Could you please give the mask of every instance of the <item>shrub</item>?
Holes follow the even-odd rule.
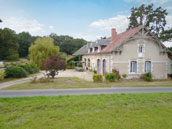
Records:
[[[14,55],[7,56],[6,59],[6,60],[11,61],[15,61],[19,60],[19,55],[18,54],[14,54]]]
[[[32,63],[29,63],[24,65],[19,65],[17,66],[24,68],[22,69],[26,70],[26,72],[30,73],[28,74],[32,74],[38,72],[39,72],[39,68],[36,64]]]
[[[78,64],[77,62],[77,67],[82,67],[82,63],[80,61]]]
[[[67,67],[65,68],[70,69],[74,69],[74,67],[72,61],[68,62],[67,63]]]
[[[125,79],[127,76],[128,75],[124,74],[121,76]]]
[[[169,76],[172,80],[172,74],[168,74],[168,78]]]
[[[146,81],[152,81],[152,74],[150,72],[148,73],[143,74],[142,78]]]
[[[67,65],[67,67],[65,68],[70,69],[74,69],[74,67],[73,66]]]
[[[26,77],[27,76],[27,72],[21,67],[17,66],[10,66],[12,67],[8,67],[6,70],[5,68],[5,72],[6,76],[4,77],[8,77],[17,78]]]
[[[117,81],[118,80],[121,78],[118,70],[114,69],[112,69],[112,72],[116,74]]]
[[[98,72],[95,70],[93,70],[94,74],[96,74]]]
[[[3,80],[5,76],[5,71],[4,70],[0,70],[0,80]]]
[[[51,56],[46,59],[43,59],[41,64],[41,68],[46,71],[47,76],[50,77],[50,75],[53,79],[55,76],[56,75],[58,75],[58,71],[61,70],[65,70],[66,68],[66,62],[59,57],[55,56]]]
[[[105,76],[105,80],[107,81],[114,82],[117,78],[116,74],[114,73],[106,73]]]
[[[96,82],[102,82],[103,80],[103,76],[100,74],[93,74],[93,81]]]

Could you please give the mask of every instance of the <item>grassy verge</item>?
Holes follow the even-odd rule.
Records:
[[[64,77],[60,77],[56,79],[54,79],[54,82],[46,83],[32,83],[28,82],[20,84],[14,85],[10,87],[4,88],[7,89],[26,89],[59,89],[76,88],[86,88],[109,87],[148,87],[153,86],[151,87],[166,86],[172,86],[172,80],[156,81],[151,82],[139,81],[134,80],[122,81],[110,83],[106,82],[100,83],[95,83],[83,80],[78,78]]]
[[[124,94],[102,95],[92,95],[70,96],[42,97],[34,97],[12,98],[0,98],[0,128],[3,129],[53,129],[57,128],[62,129],[117,129],[172,129],[172,93],[158,93],[152,94]]]

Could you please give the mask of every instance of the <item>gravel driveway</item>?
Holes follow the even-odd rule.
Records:
[[[85,72],[79,72],[72,69],[70,70],[60,71],[58,76],[57,74],[57,77],[76,77],[89,81],[93,81],[92,76],[93,76],[93,72],[83,71]]]
[[[58,73],[60,74],[55,77],[77,77],[88,81],[92,81],[92,77],[93,73],[91,72],[85,72],[87,71],[82,72],[78,72],[72,69],[70,70],[61,71]],[[27,77],[29,78],[25,78],[12,81],[0,83],[0,89],[4,88],[17,84],[19,84],[30,81],[33,77]],[[37,75],[34,75],[38,78],[40,78],[44,76],[43,73],[45,72],[41,71],[41,73]]]

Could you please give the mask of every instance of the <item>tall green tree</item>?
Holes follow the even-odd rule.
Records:
[[[128,29],[136,27],[140,25],[143,25],[149,29],[149,31],[153,33],[158,37],[160,36],[160,33],[164,31],[164,28],[166,24],[166,18],[167,14],[168,14],[166,9],[164,9],[161,7],[159,7],[155,9],[153,8],[153,4],[151,4],[147,6],[146,7],[143,3],[139,8],[135,7],[131,8],[131,15],[129,17],[129,24]]]
[[[21,57],[27,57],[29,52],[28,51],[28,50],[30,46],[32,42],[33,44],[34,38],[27,32],[21,32],[23,33],[19,33],[17,36],[19,45],[19,50],[18,50],[20,58]]]
[[[54,39],[54,41],[55,45],[60,47],[60,51],[63,52],[64,52],[69,55],[73,54],[74,52],[84,45],[87,44],[87,41],[86,41],[82,39],[75,39],[72,37],[65,35],[58,36],[57,34],[53,33],[52,33],[48,36]]]
[[[160,39],[163,41],[172,41],[172,28],[167,30],[166,30],[161,33],[160,35]]]
[[[33,42],[35,43],[31,45],[29,49],[29,54],[30,52],[29,56],[32,61],[40,67],[41,63],[41,62],[43,59],[47,59],[47,57],[51,56],[55,56],[59,55],[59,47],[54,45],[54,40],[51,38],[45,37],[43,38],[38,38]]]
[[[16,32],[8,28],[4,28],[6,29],[0,29],[0,60],[17,60],[19,59],[18,50],[19,45],[18,45]]]
[[[88,43],[84,40],[80,39],[69,39],[64,41],[63,41],[60,46],[61,53],[62,52],[64,52],[70,55],[72,54],[84,45]]]
[[[66,35],[62,35],[58,36],[56,33],[52,33],[48,36],[54,39],[54,43],[56,46],[60,46],[62,42],[66,40],[73,39],[72,37]]]

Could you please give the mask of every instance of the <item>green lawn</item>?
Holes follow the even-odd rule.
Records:
[[[155,93],[153,94],[147,93],[143,94],[123,94],[101,95],[91,95],[69,96],[43,97],[34,97],[12,98],[0,98],[0,128],[3,129],[172,129],[172,93]]]
[[[106,87],[147,87],[154,86],[152,87],[163,86],[172,86],[172,80],[168,80],[148,82],[142,81],[133,80],[121,81],[110,83],[105,82],[101,83],[99,83],[89,82],[78,78],[62,77],[64,78],[58,77],[60,78],[54,79],[54,82],[46,83],[32,83],[28,82],[20,84],[15,85],[10,87],[4,88],[7,89],[58,89],[75,88],[89,88]]]

